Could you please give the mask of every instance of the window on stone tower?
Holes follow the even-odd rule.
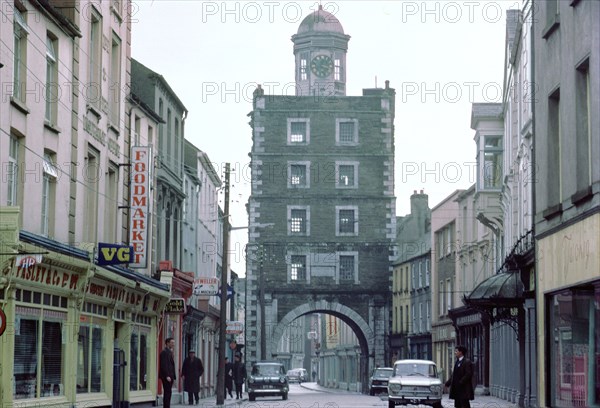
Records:
[[[338,118],[336,121],[336,144],[341,145],[353,145],[358,143],[358,125],[356,119],[345,119]]]
[[[288,162],[288,188],[305,188],[309,187],[310,173],[310,166],[309,162]]]
[[[288,234],[293,235],[310,235],[309,224],[309,206],[288,206]]]
[[[358,183],[357,182],[358,162],[336,162],[336,188],[356,188]]]
[[[300,61],[300,79],[302,80],[306,80],[307,78],[307,60],[306,58],[302,58]]]
[[[341,64],[340,59],[335,59],[334,64],[334,80],[339,81],[341,80]]]
[[[358,208],[351,206],[337,206],[336,209],[337,213],[336,226],[336,236],[353,236],[357,235],[358,227]]]
[[[310,137],[310,127],[309,129],[310,122],[310,118],[293,118],[295,119],[288,118],[287,129],[287,139],[288,145],[301,144],[305,144],[309,143]]]
[[[356,265],[357,267],[356,257],[357,257],[356,253],[349,252],[339,253],[338,263],[339,261],[339,281],[352,281],[357,282],[357,273]]]
[[[292,281],[306,280],[306,255],[292,255],[290,262],[291,266],[290,271],[290,277]]]

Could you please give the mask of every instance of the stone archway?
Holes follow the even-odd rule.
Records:
[[[302,316],[314,313],[324,313],[333,315],[340,318],[354,330],[357,336],[361,349],[361,371],[360,375],[362,390],[363,393],[367,393],[369,373],[374,361],[375,334],[371,328],[363,318],[354,310],[342,304],[335,302],[329,302],[325,300],[320,300],[313,302],[305,303],[297,307],[289,312],[274,326],[273,333],[267,345],[267,350],[276,350],[279,342],[287,326],[291,324],[294,320]]]

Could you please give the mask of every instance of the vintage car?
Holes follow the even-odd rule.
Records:
[[[269,396],[281,396],[284,401],[288,399],[289,386],[288,379],[283,364],[276,361],[261,361],[253,364],[251,370],[248,380],[248,385],[247,390],[249,397],[249,401],[255,401],[256,397]]]
[[[369,394],[374,395],[380,392],[388,392],[388,381],[394,369],[390,367],[379,367],[374,370],[372,375],[369,381]]]
[[[288,370],[286,375],[288,379],[289,382],[295,382],[299,383],[306,382],[308,378],[308,375],[306,369],[302,368],[297,368],[289,370]]]
[[[397,405],[427,405],[437,408],[442,408],[441,400],[442,400],[443,385],[441,381],[438,377],[438,373],[436,365],[433,361],[425,360],[399,360],[394,363],[393,372],[388,382],[388,403],[389,408],[393,408]]]

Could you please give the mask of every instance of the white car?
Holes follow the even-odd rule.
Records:
[[[393,372],[388,382],[388,400],[389,408],[393,408],[397,405],[428,405],[434,408],[442,408],[441,402],[442,398],[443,386],[442,382],[438,377],[438,373],[436,365],[433,361],[425,360],[399,360],[394,363]]]

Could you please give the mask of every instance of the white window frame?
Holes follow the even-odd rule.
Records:
[[[19,139],[15,135],[11,134],[9,138],[9,146],[8,167],[6,172],[7,176],[7,206],[17,206],[18,204],[19,179],[18,175],[19,165]]]
[[[358,145],[358,119],[354,118],[336,118],[336,131],[335,138],[336,145],[349,146]],[[340,141],[340,125],[351,121],[354,125],[354,136],[352,141]]]
[[[301,58],[300,61],[300,80],[307,80],[307,59],[305,58]]]
[[[48,31],[46,38],[46,69],[45,94],[45,123],[52,125],[56,125],[57,118],[58,96],[58,39],[49,32]]]
[[[504,157],[504,141],[502,135],[496,134],[486,134],[481,136],[482,152],[480,162],[480,186],[485,190],[496,190],[501,189],[503,180],[504,165],[503,161]],[[487,140],[494,139],[500,141],[500,146],[487,146]],[[496,159],[491,164],[492,168],[488,165],[487,156],[489,154],[493,155]]]
[[[419,304],[419,333],[422,333],[423,331],[423,304],[421,301]]]
[[[102,15],[93,5],[90,9],[90,16],[87,18],[90,23],[89,50],[88,49],[89,63],[89,71],[88,80],[89,82],[86,96],[88,105],[95,107],[98,113],[100,112],[102,95],[102,40],[103,34],[102,25]]]
[[[446,280],[446,302],[447,300],[446,314],[452,307],[452,290],[451,279],[449,278],[447,279]]]
[[[50,153],[45,153],[43,160],[43,173],[42,186],[41,209],[41,234],[44,236],[50,236],[53,232],[54,209],[55,183],[58,176],[58,172]]]
[[[287,206],[287,231],[289,236],[310,236],[310,206]],[[306,229],[305,232],[292,232],[292,210],[305,210],[306,217],[305,222]]]
[[[339,58],[335,58],[334,61],[334,80],[337,81],[341,81],[341,61]]]
[[[445,297],[444,294],[444,281],[440,279],[439,284],[439,294],[438,298],[439,308],[439,316],[444,316]]]
[[[358,251],[341,251],[336,253],[336,284],[339,284],[341,282],[348,282],[351,280],[341,280],[340,277],[341,262],[340,258],[343,256],[350,256],[354,258],[354,269],[353,276],[354,274],[353,284],[359,284],[358,273]]]
[[[306,188],[310,188],[310,161],[289,161],[288,164],[287,175],[288,173],[287,183],[287,187],[295,189]],[[304,177],[305,177],[304,184],[294,184],[292,177],[292,166],[302,166],[305,168],[305,172]]]
[[[310,118],[287,118],[287,145],[305,145],[310,143]],[[303,122],[306,124],[305,129],[306,133],[303,141],[299,142],[295,141],[292,141],[292,131],[291,129],[292,123]]]
[[[423,287],[422,280],[422,261],[419,261],[418,264],[418,287],[421,288]]]
[[[358,189],[358,173],[359,161],[335,161],[335,187],[341,189]],[[352,185],[346,185],[341,183],[340,166],[351,166],[354,168],[354,172],[353,176],[354,180]]]
[[[432,301],[428,300],[426,305],[427,311],[426,309],[427,319],[427,325],[426,330],[429,331],[431,330],[431,302]]]
[[[24,14],[20,10],[13,6],[14,15],[13,32],[14,39],[13,62],[13,97],[14,99],[24,103],[26,99],[26,92],[22,92],[26,89],[26,82],[27,76],[26,72],[27,68],[27,37],[29,33],[29,28],[27,25]]]
[[[115,129],[119,129],[120,127],[121,90],[121,71],[122,49],[122,41],[114,31],[112,34],[111,47],[111,54],[110,77],[109,91],[110,121]]]
[[[359,215],[358,206],[336,206],[335,209],[336,213],[335,226],[335,232],[336,236],[358,236],[359,232]],[[345,233],[340,232],[340,212],[346,210],[354,210],[354,231],[350,233],[344,232]]]
[[[309,264],[309,258],[310,258],[307,254],[298,252],[291,252],[287,254],[287,283],[296,282],[310,283]],[[304,257],[304,261],[305,273],[304,280],[300,279],[293,279],[292,276],[293,269],[292,262],[292,257],[299,256]]]
[[[426,287],[429,287],[430,283],[430,278],[429,263],[429,259],[425,259],[425,283]]]

